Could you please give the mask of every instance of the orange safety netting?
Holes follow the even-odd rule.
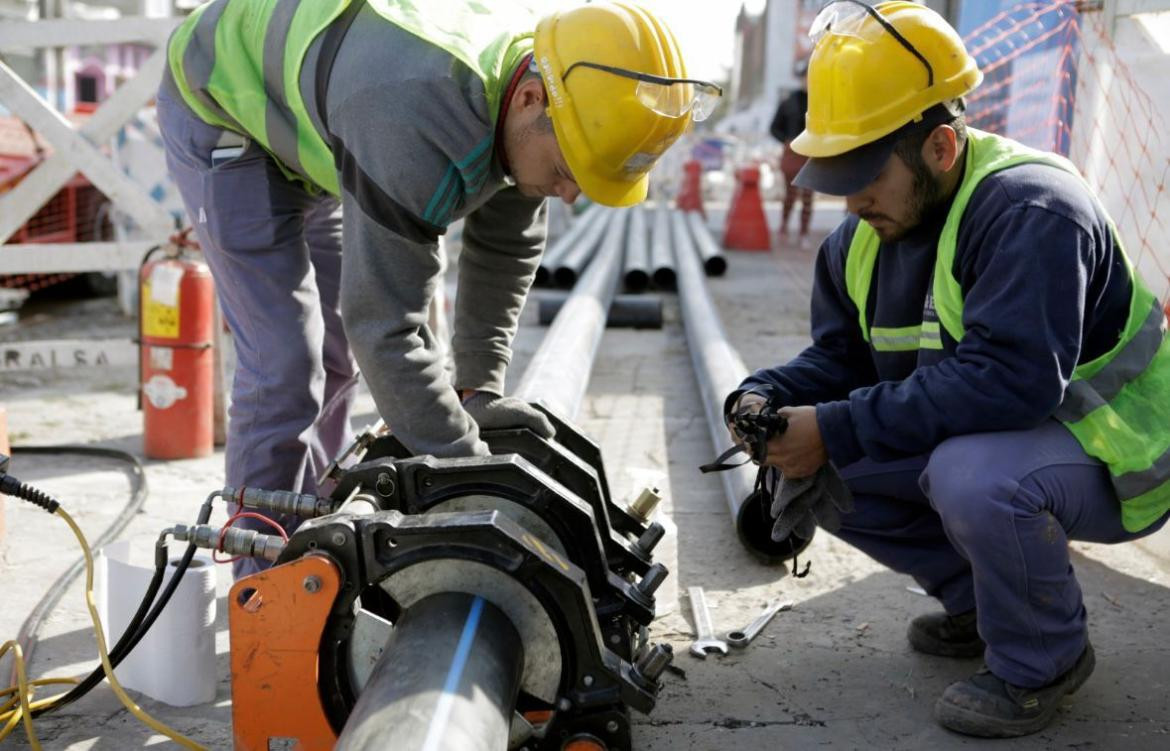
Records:
[[[1097,7],[1068,0],[1020,3],[967,33],[963,40],[985,74],[984,83],[968,98],[968,122],[974,127],[1006,135],[1034,147],[1065,154],[1077,165],[1112,217],[1129,255],[1147,284],[1170,311],[1170,193],[1166,190],[1170,171],[1170,143],[1164,119],[1139,77],[1150,73],[1134,67],[1139,56],[1157,60],[1170,73],[1170,64],[1154,40],[1143,38],[1141,21],[1122,17],[1114,28],[1106,28],[1108,16]]]

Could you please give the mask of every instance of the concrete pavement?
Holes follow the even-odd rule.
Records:
[[[718,629],[745,626],[763,604],[781,595],[798,601],[794,610],[780,614],[747,650],[722,658],[694,659],[687,652],[693,634],[687,603],[655,624],[656,636],[672,642],[682,675],[669,673],[655,713],[635,719],[636,748],[681,751],[725,749],[962,749],[993,745],[948,733],[931,720],[932,702],[947,684],[973,673],[979,662],[944,660],[911,652],[904,635],[910,618],[937,608],[932,601],[906,590],[911,583],[829,536],[820,533],[809,551],[811,574],[798,580],[753,562],[735,539],[718,478],[698,473],[697,465],[713,458],[676,304],[666,296],[667,327],[660,331],[609,330],[604,337],[579,423],[601,443],[616,496],[625,497],[652,476],[666,476],[671,518],[677,527],[677,587],[704,586]],[[1170,649],[1164,634],[1170,615],[1170,532],[1142,545],[1106,547],[1075,543],[1074,564],[1082,583],[1098,660],[1097,672],[1064,709],[1053,728],[1029,738],[993,743],[997,749],[1122,749],[1138,751],[1170,748]],[[141,415],[135,411],[133,372],[0,374],[13,445],[76,442],[140,451]],[[813,252],[784,247],[768,253],[732,253],[728,276],[709,282],[727,329],[750,369],[794,356],[806,342]],[[11,638],[46,587],[78,554],[63,523],[25,504],[8,500],[8,539],[0,552],[0,639]],[[108,524],[123,504],[128,482],[115,463],[102,461],[18,456],[12,473],[59,496],[92,538]],[[110,751],[156,745],[163,741],[124,711],[104,685],[78,703],[37,723],[44,748]],[[206,493],[222,483],[222,455],[206,459],[147,464],[151,496],[125,537],[148,546],[163,526],[191,519]],[[228,572],[220,572],[217,636],[218,693],[214,704],[178,709],[142,698],[142,707],[212,749],[230,748],[230,697],[225,610]],[[32,675],[74,675],[90,669],[96,659],[78,585],[73,587],[45,625],[33,660]],[[543,334],[531,305],[517,339],[510,379],[514,383]],[[106,321],[87,329],[92,313],[66,324],[94,337],[118,324]],[[826,233],[840,216],[838,208],[821,206],[816,227]],[[374,419],[372,403],[363,395],[358,425]],[[26,748],[19,730],[5,742],[5,748]]]

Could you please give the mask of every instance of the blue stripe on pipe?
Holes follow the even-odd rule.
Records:
[[[483,610],[484,601],[481,597],[476,596],[470,609],[443,687],[443,693],[438,703],[421,751],[435,751],[439,746],[452,706],[455,693],[462,677]]]

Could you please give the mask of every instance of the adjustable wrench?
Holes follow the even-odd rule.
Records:
[[[726,643],[741,649],[746,647],[762,630],[776,614],[782,611],[792,609],[793,601],[780,601],[769,606],[747,627],[741,631],[735,630],[728,632],[726,636]]]
[[[712,649],[726,655],[728,651],[727,643],[715,636],[714,630],[702,587],[688,587],[688,593],[694,618],[697,637],[690,647],[691,654],[704,659]]]

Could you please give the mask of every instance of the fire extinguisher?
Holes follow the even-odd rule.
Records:
[[[188,250],[185,235],[179,235],[161,249],[163,253],[154,257],[149,252],[140,268],[139,282],[141,402],[144,415],[144,450],[147,457],[159,459],[175,459],[208,456],[213,450],[214,355],[213,351],[214,289],[209,269],[200,256]]]

